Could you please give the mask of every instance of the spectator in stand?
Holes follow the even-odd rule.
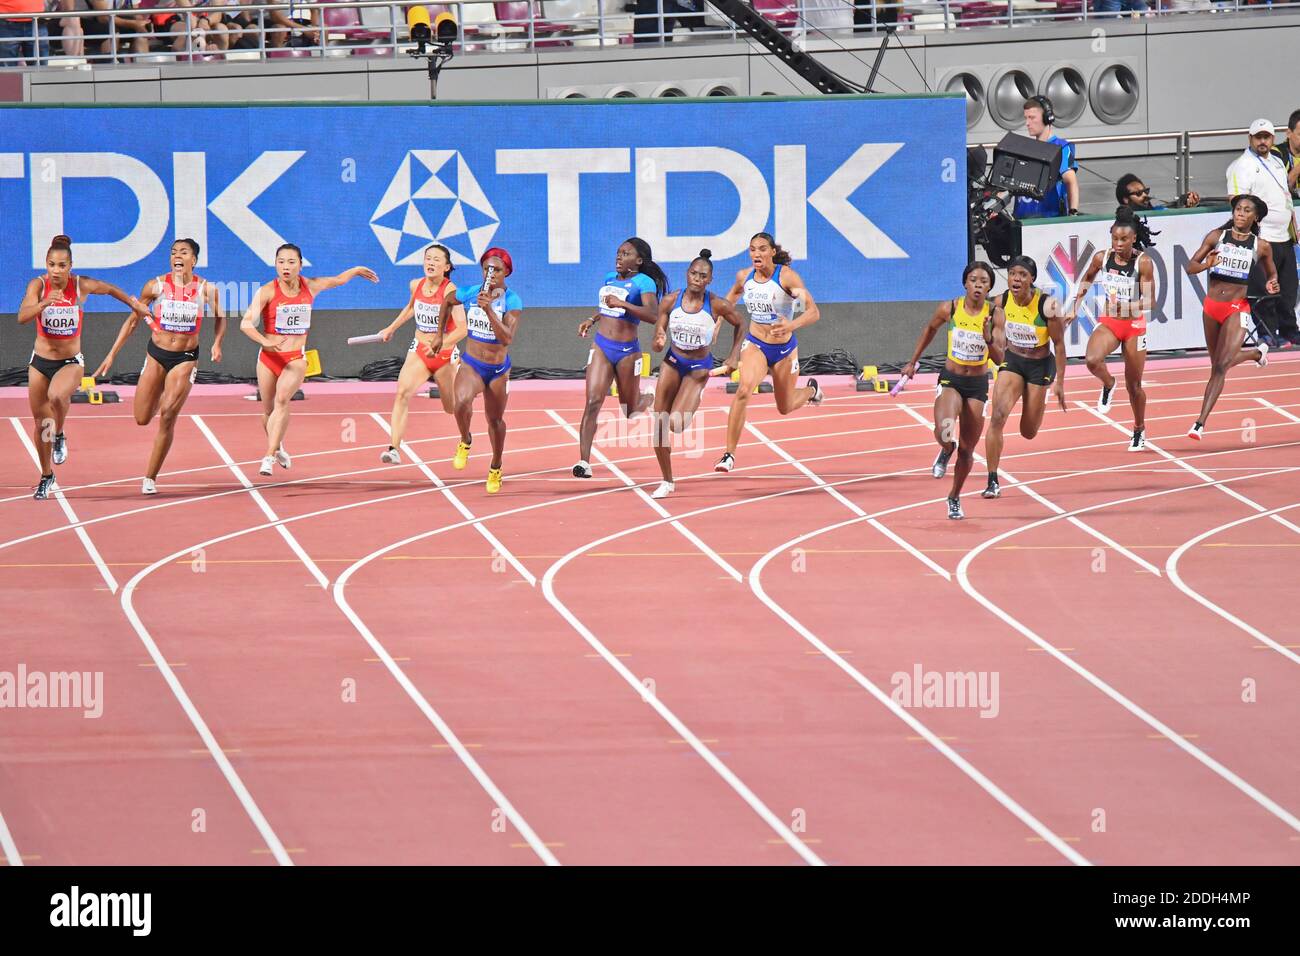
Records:
[[[85,35],[100,38],[87,41],[87,53],[114,56],[119,53],[143,54],[148,52],[150,20],[134,11],[134,0],[88,0],[89,8],[109,14],[103,17],[87,18],[84,27]],[[114,50],[112,40],[108,38],[111,30],[117,37],[118,50]]]
[[[1287,135],[1285,141],[1274,146],[1273,152],[1283,163],[1287,170],[1288,182],[1293,200],[1300,200],[1300,108],[1291,114],[1288,120]]]
[[[1095,16],[1113,14],[1117,16],[1128,13],[1135,17],[1149,10],[1148,0],[1094,0],[1089,5],[1090,14]]]
[[[1150,211],[1171,208],[1189,208],[1198,206],[1200,201],[1199,194],[1191,190],[1167,205],[1154,201],[1150,190],[1135,173],[1127,173],[1118,180],[1115,191],[1116,199],[1120,206],[1129,206],[1137,210]]]
[[[22,65],[15,61],[22,59],[27,66],[34,66],[48,58],[47,26],[41,25],[39,29],[39,50],[33,39],[33,14],[45,12],[45,0],[0,0],[0,15],[29,14],[29,16],[17,19],[0,20],[0,66],[11,67]]]
[[[888,2],[888,0],[876,0],[873,7],[871,0],[854,0],[853,7],[854,33],[870,33],[877,23],[883,28],[896,25],[902,6],[901,2]]]
[[[1247,293],[1257,325],[1262,326],[1261,332],[1273,336],[1281,349],[1300,344],[1295,311],[1297,302],[1297,267],[1295,251],[1297,228],[1291,190],[1296,184],[1296,169],[1290,171],[1274,151],[1274,129],[1271,121],[1261,118],[1253,122],[1249,128],[1247,149],[1227,168],[1227,195],[1254,194],[1267,205],[1267,215],[1259,224],[1260,236],[1269,243],[1280,287],[1280,295],[1272,296],[1266,291],[1264,271],[1257,261],[1251,273]]]
[[[636,0],[634,15],[634,43],[658,43],[662,32],[666,41],[671,40],[675,26],[681,26],[691,30],[702,29],[706,27],[702,0]]]
[[[1053,191],[1048,193],[1041,201],[1026,197],[1017,197],[1014,209],[1015,218],[1054,217],[1078,214],[1079,194],[1075,148],[1073,144],[1063,138],[1054,135],[1053,125],[1055,118],[1051,102],[1047,97],[1039,95],[1026,100],[1023,108],[1026,124],[1026,135],[1039,141],[1057,144],[1062,146],[1060,177]]]
[[[82,57],[84,50],[82,18],[74,16],[60,18],[61,48],[63,56]],[[46,10],[68,13],[88,9],[83,0],[49,0]]]
[[[265,12],[265,40],[267,48],[317,46],[320,42],[320,10],[316,8],[306,11],[296,9],[291,1],[286,10],[277,9]]]

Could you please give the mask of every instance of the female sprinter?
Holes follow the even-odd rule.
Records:
[[[692,421],[708,378],[714,372],[711,347],[724,320],[733,326],[734,334],[731,352],[721,368],[736,367],[742,342],[742,323],[730,301],[707,291],[713,272],[710,250],[704,248],[688,268],[686,289],[662,302],[653,342],[653,350],[660,351],[672,340],[660,369],[655,396],[655,452],[664,478],[651,495],[654,499],[668,497],[674,490],[671,457],[671,434],[683,432]]]
[[[1129,207],[1120,207],[1111,229],[1111,249],[1107,252],[1097,252],[1081,280],[1079,289],[1066,317],[1066,325],[1074,320],[1079,305],[1099,276],[1106,298],[1100,302],[1097,323],[1088,340],[1086,354],[1087,368],[1103,383],[1096,409],[1105,414],[1111,407],[1115,379],[1106,366],[1106,357],[1118,346],[1122,347],[1125,369],[1125,383],[1134,416],[1134,431],[1126,450],[1136,452],[1145,449],[1145,413],[1146,397],[1142,382],[1146,354],[1147,312],[1154,300],[1154,268],[1151,259],[1141,251],[1147,245],[1138,235],[1146,230]]]
[[[257,368],[258,392],[262,403],[264,428],[267,435],[267,450],[258,473],[269,477],[276,463],[287,470],[292,461],[281,445],[288,426],[290,402],[304,378],[306,369],[304,348],[311,323],[314,298],[319,292],[342,286],[359,275],[377,284],[378,276],[368,268],[359,265],[335,276],[311,279],[301,275],[302,253],[296,245],[285,243],[276,250],[275,263],[278,276],[257,291],[241,323],[241,330],[262,347]]]
[[[67,443],[63,428],[72,393],[76,390],[84,373],[84,360],[80,350],[81,329],[84,317],[83,304],[90,294],[107,294],[127,305],[139,315],[147,316],[149,311],[146,305],[110,283],[72,274],[71,240],[64,234],[53,239],[46,258],[46,275],[30,280],[17,314],[20,325],[36,321],[36,339],[28,370],[29,402],[34,421],[33,436],[38,455],[41,476],[34,494],[34,499],[43,500],[57,490],[52,465],[63,463],[67,457]]]
[[[456,290],[450,279],[453,268],[450,252],[444,245],[432,244],[426,248],[424,256],[424,277],[410,282],[411,297],[407,305],[381,333],[385,342],[390,341],[397,330],[414,315],[416,322],[416,332],[399,375],[397,391],[390,421],[390,446],[381,456],[381,461],[391,464],[400,463],[399,449],[405,433],[411,396],[432,377],[438,386],[443,409],[448,414],[454,413],[454,381],[459,361],[458,342],[465,337],[465,317],[463,307],[458,306],[448,317],[445,329],[440,323],[442,303],[447,293]]]
[[[973,455],[983,428],[983,409],[988,396],[987,364],[990,354],[997,363],[1002,360],[1001,347],[993,340],[993,327],[1002,320],[1001,309],[987,300],[994,281],[993,269],[984,262],[971,262],[963,272],[964,297],[940,303],[919,337],[912,359],[902,370],[903,376],[914,377],[921,356],[936,334],[946,326],[947,354],[944,371],[939,377],[939,389],[934,408],[935,424],[934,433],[941,450],[932,467],[933,478],[943,479],[953,450],[958,451],[952,486],[947,501],[947,514],[950,519],[964,519],[960,498],[961,490],[973,464]]]
[[[985,440],[988,481],[982,496],[988,499],[1001,497],[997,471],[1003,447],[1003,433],[1007,418],[1018,402],[1023,401],[1019,431],[1025,439],[1033,439],[1039,431],[1045,410],[1046,392],[1050,388],[1062,411],[1066,410],[1064,383],[1067,358],[1064,337],[1063,309],[1058,301],[1033,286],[1038,272],[1036,264],[1029,256],[1018,256],[1011,260],[1007,275],[1009,288],[998,301],[1005,321],[993,328],[994,340],[1004,347],[1004,356],[993,388],[991,421]]]
[[[1269,244],[1259,236],[1258,222],[1267,214],[1267,206],[1253,194],[1233,197],[1231,220],[1208,234],[1187,267],[1189,276],[1209,270],[1210,278],[1203,306],[1203,324],[1208,351],[1212,364],[1199,417],[1187,433],[1187,437],[1200,441],[1206,420],[1221,394],[1228,369],[1252,358],[1260,368],[1267,364],[1267,345],[1262,343],[1250,350],[1240,349],[1247,331],[1240,316],[1252,314],[1245,294],[1250,273],[1255,261],[1266,271],[1268,294],[1278,295],[1279,283]]]
[[[480,260],[484,280],[466,289],[449,291],[442,300],[443,321],[458,304],[465,303],[466,347],[461,356],[461,367],[455,378],[455,415],[461,436],[452,463],[457,471],[466,468],[472,443],[471,426],[474,399],[481,392],[484,397],[484,409],[492,451],[485,492],[492,494],[499,492],[502,482],[502,461],[506,432],[504,415],[508,399],[509,359],[508,350],[515,336],[523,307],[520,297],[503,282],[513,271],[512,259],[505,249],[494,247],[485,251]]]
[[[580,426],[580,461],[572,467],[574,477],[591,478],[592,471],[589,461],[600,410],[613,379],[617,376],[619,397],[628,419],[646,408],[653,398],[640,392],[637,369],[640,352],[638,330],[640,322],[656,323],[659,317],[659,298],[667,291],[667,278],[652,258],[651,248],[643,239],[632,237],[620,245],[616,253],[615,269],[608,273],[599,292],[597,313],[579,325],[578,334],[584,338],[596,323],[595,343],[586,370],[586,403]]]
[[[154,441],[142,487],[143,495],[156,495],[156,480],[173,441],[175,423],[196,379],[201,325],[205,311],[214,316],[215,336],[210,355],[214,363],[221,362],[226,320],[220,311],[216,289],[194,274],[200,247],[197,241],[187,238],[174,241],[170,251],[171,272],[148,281],[138,299],[152,307],[151,336],[134,396],[134,414],[137,425],[148,426],[155,414],[159,414],[159,428]],[[95,373],[96,378],[106,376],[116,356],[138,324],[140,318],[133,313],[124,323],[110,351]]]
[[[806,386],[797,388],[798,358],[796,331],[818,321],[819,310],[798,274],[789,266],[791,255],[779,246],[771,235],[764,232],[753,236],[749,246],[752,268],[739,271],[726,299],[733,304],[743,296],[748,316],[748,328],[739,356],[740,381],[729,410],[726,451],[714,467],[717,472],[731,472],[735,462],[734,454],[744,427],[750,395],[770,371],[777,410],[784,416],[809,403],[819,405],[823,397],[815,379],[809,378]],[[730,374],[733,368],[724,363],[715,374]],[[802,303],[801,315],[794,318],[796,299]]]

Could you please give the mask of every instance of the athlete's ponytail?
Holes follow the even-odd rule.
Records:
[[[1115,220],[1111,228],[1128,228],[1133,230],[1135,234],[1134,248],[1141,251],[1154,246],[1153,236],[1160,234],[1150,230],[1144,218],[1137,216],[1132,207],[1124,205],[1117,208]]]
[[[658,264],[654,262],[650,245],[639,237],[630,237],[625,243],[632,246],[642,261],[638,269],[639,273],[647,275],[654,283],[657,294],[660,298],[665,295],[668,287],[668,280],[666,275]]]
[[[762,238],[768,242],[774,249],[773,261],[775,265],[783,265],[790,264],[792,260],[792,256],[778,244],[770,233],[764,232],[760,232],[751,237],[751,243],[756,239]]]
[[[71,260],[71,240],[69,236],[61,234],[55,236],[52,240],[49,250],[47,252],[47,256],[54,251],[63,251],[68,253]]]
[[[712,251],[706,247],[700,250],[698,255],[691,263],[692,267],[697,261],[703,261],[710,266],[710,273],[713,269],[712,256]]]

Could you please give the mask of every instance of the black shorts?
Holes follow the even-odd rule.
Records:
[[[57,359],[51,359],[38,356],[33,352],[29,365],[49,380],[53,379],[55,375],[63,368],[70,365],[79,365],[84,367],[84,359],[81,353],[69,358]]]
[[[1050,354],[1039,358],[1029,358],[1008,349],[1005,354],[1004,361],[1000,366],[1000,371],[1007,371],[1020,376],[1030,385],[1047,386],[1051,385],[1055,376],[1055,356]]]
[[[987,402],[989,384],[987,373],[971,376],[956,374],[946,370],[940,374],[939,381],[940,388],[951,388],[955,390],[965,399],[973,399],[983,402]]]
[[[147,355],[153,358],[163,367],[165,375],[178,365],[188,362],[198,363],[198,349],[187,351],[174,351],[163,349],[151,339],[147,345]]]

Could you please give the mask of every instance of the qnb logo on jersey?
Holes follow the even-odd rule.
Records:
[[[370,227],[392,263],[396,265],[420,265],[423,261],[423,250],[434,241],[451,250],[453,265],[474,264],[488,247],[500,224],[499,218],[460,152],[456,150],[412,150],[407,153],[370,219]]]

